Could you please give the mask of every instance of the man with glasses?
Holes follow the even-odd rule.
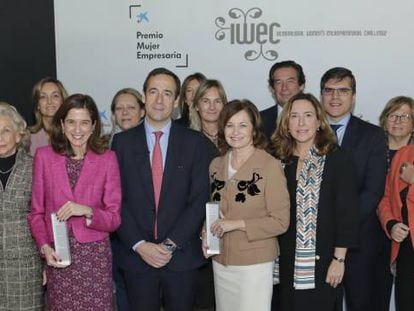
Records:
[[[276,100],[276,105],[273,106],[265,110],[261,111],[262,124],[267,137],[270,138],[276,127],[279,107],[283,108],[287,101],[295,95],[304,90],[306,81],[302,66],[291,60],[275,63],[271,68],[269,72],[269,77],[268,79],[269,87]]]
[[[337,67],[329,70],[324,74],[321,80],[321,102],[327,114],[332,127],[336,133],[339,145],[348,154],[354,165],[359,193],[359,215],[354,215],[360,219],[360,239],[357,248],[349,250],[345,258],[338,259],[334,258],[332,260],[337,262],[337,269],[345,269],[344,283],[347,311],[376,311],[374,289],[375,283],[378,279],[375,273],[375,264],[381,248],[381,241],[382,231],[376,213],[377,206],[383,194],[386,174],[386,142],[383,130],[352,115],[356,97],[356,83],[355,78],[351,71],[345,68]],[[342,308],[341,304],[338,304],[338,310]]]

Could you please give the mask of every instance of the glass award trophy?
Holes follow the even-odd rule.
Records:
[[[206,235],[208,248],[207,250],[207,254],[213,255],[220,254],[220,238],[218,237],[213,235],[211,231],[211,226],[215,221],[219,219],[220,207],[218,202],[209,202],[207,203],[206,204]]]
[[[66,221],[58,221],[56,213],[52,213],[51,216],[52,225],[54,242],[55,251],[62,261],[58,263],[63,266],[69,266],[71,263],[70,250],[68,232]]]

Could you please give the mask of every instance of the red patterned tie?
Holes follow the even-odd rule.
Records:
[[[163,173],[163,165],[162,154],[160,144],[160,139],[163,133],[162,131],[155,131],[154,134],[156,139],[155,144],[153,149],[152,160],[152,177],[154,193],[155,207],[155,214],[154,235],[155,239],[158,239],[157,217],[159,201],[161,189]]]

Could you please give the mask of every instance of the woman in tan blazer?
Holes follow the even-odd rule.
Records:
[[[213,257],[213,264],[217,310],[258,310],[270,310],[273,284],[272,274],[273,262],[279,253],[277,240],[276,236],[286,231],[289,224],[289,198],[284,175],[280,163],[265,151],[266,141],[265,137],[261,130],[261,124],[259,113],[254,104],[247,100],[235,100],[228,103],[223,109],[219,119],[218,145],[221,156],[213,160],[210,166],[210,175],[212,187],[212,200],[220,202],[221,219],[214,223],[207,229],[222,239],[222,245],[221,254]],[[202,246],[206,256],[207,245],[205,240]]]

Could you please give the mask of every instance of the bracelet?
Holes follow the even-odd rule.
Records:
[[[93,210],[94,209],[90,208],[90,214],[89,215],[85,215],[86,220],[87,219],[92,220],[93,216]]]
[[[344,263],[345,262],[345,258],[343,257],[337,257],[334,255],[333,254],[333,259],[339,262],[340,263]]]

